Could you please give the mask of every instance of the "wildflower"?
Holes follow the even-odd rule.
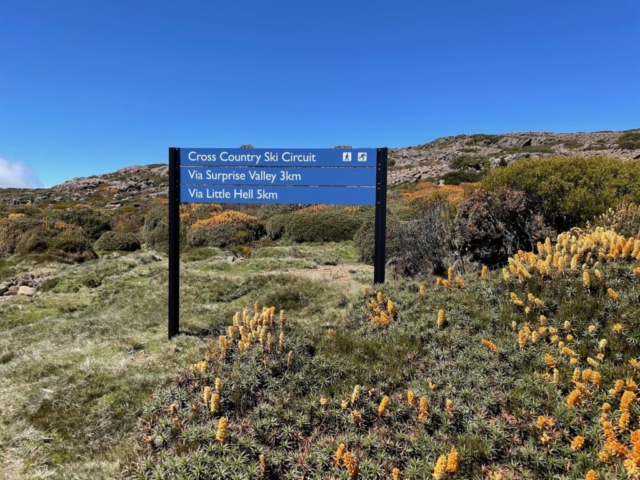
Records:
[[[218,377],[216,377],[215,382],[215,389],[216,393],[221,394],[222,382],[220,378]]]
[[[384,305],[385,301],[385,299],[383,293],[379,291],[378,293],[377,291],[377,300],[379,304]]]
[[[503,278],[506,283],[510,283],[511,282],[511,278],[509,272],[506,268],[503,268],[502,272],[503,274]]]
[[[553,383],[558,384],[560,383],[560,378],[559,371],[556,367],[553,371]]]
[[[594,271],[594,273],[596,277],[600,283],[604,283],[602,282],[604,281],[602,273],[596,268]]]
[[[171,414],[175,416],[176,415],[177,415],[178,410],[178,406],[176,403],[172,403],[169,408]]]
[[[443,285],[442,284],[443,279],[439,277],[437,277],[436,281],[436,285],[439,286]]]
[[[572,343],[575,339],[573,335],[569,334],[570,335],[567,335],[566,339],[568,343]]]
[[[455,447],[453,446],[447,458],[447,462],[446,469],[447,473],[456,473],[458,468],[459,453]]]
[[[551,441],[551,437],[545,432],[541,435],[540,440],[543,445],[547,445]]]
[[[211,413],[217,413],[220,409],[220,397],[218,393],[214,393],[211,397],[210,405],[210,409]]]
[[[609,453],[603,450],[598,453],[598,457],[601,461],[605,463],[609,461],[610,457]],[[593,472],[594,471],[590,471],[587,475],[587,480],[597,480],[597,475],[596,475],[589,477],[589,473]]]
[[[211,396],[211,387],[207,386],[204,388],[203,397],[205,404],[208,404],[210,400]]]
[[[428,383],[430,390],[435,390],[436,388],[436,384],[431,382]]]
[[[288,369],[291,365],[293,358],[293,351],[289,351],[287,358],[287,367]]]
[[[623,463],[624,466],[627,471],[627,474],[629,478],[637,478],[640,474],[640,470],[638,466],[634,460],[630,459],[626,459]]]
[[[282,351],[284,350],[285,336],[284,332],[280,332],[279,337],[279,350]]]
[[[264,455],[260,455],[259,457],[260,469],[260,476],[261,480],[265,480],[266,478],[266,460]]]
[[[609,413],[611,410],[611,405],[607,402],[606,402],[602,405],[601,409],[604,414]]]
[[[422,295],[426,294],[426,286],[424,285],[420,285],[419,289],[419,293]]]
[[[485,265],[483,265],[481,271],[481,277],[483,278],[487,276],[488,272],[488,267]],[[640,276],[640,273],[637,275]]]
[[[598,480],[598,476],[596,472],[593,470],[589,470],[586,475],[585,480]]]
[[[457,276],[455,278],[456,285],[457,284],[460,289],[465,289],[466,287],[466,285],[463,279]]]
[[[529,315],[531,312],[531,308],[527,306],[525,309],[525,315]]]
[[[584,271],[583,274],[583,284],[584,288],[589,289],[590,289],[591,285],[591,283],[590,276],[588,271]]]
[[[576,389],[572,391],[567,399],[567,404],[570,408],[574,408],[575,407],[579,404],[581,403],[582,395],[582,393],[577,389]]]
[[[543,338],[547,336],[548,332],[548,329],[545,327],[540,327],[538,331],[540,336]]]
[[[365,286],[362,286],[362,292],[363,296],[367,297],[366,296],[369,294],[369,287]]]
[[[344,399],[341,403],[341,409],[344,411],[348,407],[350,399]]]
[[[627,379],[626,382],[626,388],[634,392],[638,390],[638,387],[636,383],[633,379]]]
[[[526,333],[524,330],[520,330],[518,336],[518,344],[520,349],[524,349],[525,345],[526,347],[527,337]]]
[[[449,282],[453,281],[454,275],[454,271],[453,267],[449,267],[447,271],[447,278],[449,281]]]
[[[570,364],[572,365],[576,365],[578,363],[578,359],[576,358],[571,358],[569,361]]]
[[[611,288],[608,288],[607,291],[608,296],[613,300],[618,302],[619,296],[620,295]]]
[[[224,357],[229,349],[229,344],[226,336],[219,336],[219,345],[221,352],[222,356]]]
[[[389,401],[390,400],[388,396],[384,396],[378,408],[378,413],[379,415],[383,415],[386,411],[388,407]]]
[[[446,408],[447,414],[451,417],[452,417],[454,413],[453,401],[449,399],[447,399],[445,403],[446,403],[445,410]]]
[[[587,358],[587,363],[591,366],[595,368],[599,367],[599,363],[597,361],[590,357]]]
[[[631,359],[630,361],[629,359],[629,363],[632,367],[633,368],[637,370],[638,369],[640,369],[640,362],[637,362],[639,361],[635,359]]]
[[[482,340],[482,344],[490,350],[490,351],[495,352],[497,351],[497,346],[492,342],[488,340],[484,339]]]
[[[351,412],[351,416],[353,423],[358,424],[362,421],[362,417],[360,412],[358,410],[354,410]]]
[[[400,477],[400,470],[397,468],[393,468],[392,473],[392,480],[401,480]]]
[[[349,452],[344,452],[343,459],[349,476],[352,480],[357,478],[359,472],[359,468],[354,458]]]
[[[553,369],[551,368],[556,368],[557,364],[555,359],[554,358],[554,357],[549,354],[545,354],[544,359],[545,362],[548,368]]]
[[[341,465],[341,461],[343,457],[345,450],[345,446],[342,442],[336,451],[334,456],[335,462],[338,467]]]
[[[547,324],[547,317],[544,315],[540,315],[540,323],[542,326],[546,326]]]
[[[444,324],[445,320],[445,314],[443,309],[439,310],[437,318],[437,327],[441,329]]]
[[[322,407],[326,406],[328,404],[329,400],[327,397],[321,396],[319,402]]]
[[[619,421],[619,426],[620,432],[625,432],[627,429],[629,425],[630,420],[630,416],[628,412],[624,411],[621,415]]]
[[[352,393],[351,400],[352,403],[356,403],[358,401],[361,391],[361,387],[360,385],[356,385]]]
[[[408,403],[411,408],[415,408],[417,403],[415,393],[411,390],[409,390],[407,394],[407,399]]]
[[[226,417],[221,417],[218,423],[217,433],[216,436],[216,440],[221,443],[225,440],[227,433],[227,427],[228,421]]]
[[[596,326],[594,325],[590,325],[588,328],[588,332],[591,333],[592,333],[596,330]]]
[[[600,353],[596,355],[596,359],[601,362],[603,361],[604,357],[604,353]]]
[[[534,331],[531,336],[531,339],[532,343],[537,344],[540,338],[540,336],[538,332],[536,331]]]
[[[444,477],[446,471],[447,457],[446,455],[441,455],[438,459],[434,468],[434,472],[432,476],[433,476],[434,480],[442,480]]]
[[[553,343],[557,343],[559,340],[559,336],[556,334],[555,334],[551,336],[551,342]]]
[[[423,421],[427,418],[428,414],[428,403],[427,399],[424,395],[420,400],[420,409],[419,413],[418,420]]]
[[[516,321],[512,321],[512,322],[511,326],[514,331],[517,327],[517,323]]]
[[[622,333],[623,329],[623,328],[622,324],[618,323],[617,323],[612,327],[614,331],[614,332],[619,334]]]
[[[637,397],[637,395],[632,391],[627,390],[623,394],[621,398],[620,407],[621,412],[630,412],[631,408]]]
[[[389,314],[391,317],[395,317],[396,313],[395,304],[390,300],[389,299],[387,306],[387,310]]]
[[[605,339],[601,339],[598,345],[600,351],[605,350],[605,349],[607,345],[607,340]]]
[[[585,438],[582,436],[580,436],[579,435],[575,437],[571,443],[571,446],[572,450],[577,451],[581,450],[583,447],[585,442]]]
[[[554,418],[541,415],[537,419],[536,423],[536,427],[541,430],[543,430],[548,427],[552,427],[555,426],[555,422]]]

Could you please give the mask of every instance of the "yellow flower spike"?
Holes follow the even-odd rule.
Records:
[[[570,358],[570,360],[569,361],[571,365],[577,365],[578,361],[578,359],[576,358]]]
[[[359,472],[359,468],[354,458],[349,452],[344,452],[343,458],[348,474],[351,480],[357,479]]]
[[[485,265],[483,265],[481,271],[481,277],[484,278],[488,275],[488,267]],[[637,275],[640,276],[640,274]]]
[[[453,446],[447,458],[447,464],[446,469],[447,473],[451,473],[452,474],[456,473],[458,469],[459,453],[455,447]]]
[[[352,410],[351,415],[352,422],[358,425],[360,424],[362,420],[362,416],[360,412],[357,410]]]
[[[284,350],[285,339],[285,335],[284,332],[281,332],[279,336],[279,350],[282,351]]]
[[[451,285],[450,281],[446,280],[443,280],[442,283],[443,287],[448,291],[451,289]]]
[[[428,403],[427,399],[424,395],[420,400],[420,408],[418,418],[419,421],[423,421],[427,418],[428,414]]]
[[[492,342],[486,339],[482,339],[482,344],[492,352],[497,352],[498,349],[496,345]]]
[[[385,301],[384,294],[380,291],[378,292],[377,293],[377,300],[380,305],[384,305]]]
[[[437,386],[436,385],[435,383],[429,382],[429,387],[431,390],[435,390]]]
[[[419,288],[419,294],[422,295],[426,294],[427,291],[426,286],[421,284]]]
[[[447,278],[449,282],[453,281],[454,277],[454,271],[453,267],[449,267],[447,271]]]
[[[438,328],[442,328],[445,322],[445,314],[443,309],[439,310],[437,318],[437,326]]]
[[[390,400],[388,396],[384,396],[378,408],[378,413],[379,415],[383,415],[387,410],[388,406]]]
[[[520,330],[518,336],[518,344],[520,349],[524,349],[525,345],[526,347],[527,340],[527,336],[525,330]]]
[[[415,408],[417,404],[417,402],[415,394],[412,390],[409,390],[407,393],[407,401],[410,408]]]
[[[464,281],[461,277],[456,276],[455,279],[455,281],[458,287],[462,290],[466,288],[466,285]]]
[[[365,286],[362,286],[362,292],[363,296],[368,296],[369,292],[369,287]]]
[[[280,324],[281,330],[285,331],[286,323],[285,311],[283,310],[281,310],[279,315],[280,319]]]
[[[624,433],[628,428],[630,420],[630,416],[628,412],[624,411],[621,415],[619,421],[619,428],[621,433]]]
[[[447,462],[447,455],[441,455],[438,459],[434,468],[434,472],[432,475],[435,480],[441,480],[445,477]]]
[[[608,288],[607,291],[608,296],[614,301],[618,301],[619,299],[619,295],[616,291],[611,288]]]
[[[208,404],[211,398],[211,387],[207,386],[204,389],[203,395],[203,399],[206,405],[207,404]]]
[[[389,314],[390,317],[395,317],[396,313],[395,304],[390,299],[387,304],[387,310]]]
[[[400,470],[397,468],[393,468],[392,473],[392,480],[401,480],[400,475]]]
[[[349,404],[350,400],[348,399],[343,399],[341,403],[341,408],[344,412],[345,411]]]
[[[436,281],[436,285],[439,286],[443,285],[442,284],[443,279],[441,277],[437,277]]]
[[[541,326],[546,326],[547,324],[547,317],[544,315],[540,315],[540,322]]]
[[[540,339],[540,335],[538,331],[534,331],[531,336],[531,339],[532,343],[537,344]]]
[[[210,404],[210,409],[211,413],[217,413],[220,409],[220,397],[218,393],[213,393],[211,397]]]
[[[580,436],[579,435],[575,437],[571,443],[571,446],[572,450],[577,451],[581,450],[583,447],[585,442],[585,438],[582,436]]]
[[[449,399],[447,399],[445,403],[445,408],[449,417],[452,417],[454,413],[454,410],[453,401]]]
[[[571,408],[573,408],[580,404],[582,399],[582,395],[580,391],[581,390],[575,389],[570,394],[567,399],[567,405]]]
[[[219,443],[223,443],[227,435],[227,429],[228,421],[226,417],[221,417],[218,423],[217,433],[215,438]]]
[[[602,274],[597,268],[594,270],[594,274],[599,282],[600,283],[602,284],[604,281],[604,279]]]
[[[343,458],[343,456],[345,452],[345,444],[341,443],[338,448],[334,455],[334,458],[336,466],[341,466],[341,462]]]
[[[287,358],[287,368],[290,368],[293,360],[293,351],[289,351]]]
[[[361,387],[360,385],[356,385],[354,388],[354,389],[351,396],[351,402],[355,404],[358,400],[360,396],[361,392]]]
[[[618,334],[622,333],[623,329],[623,328],[622,324],[618,323],[616,323],[612,328],[614,332]]]
[[[571,328],[571,323],[569,321],[565,321],[564,324],[564,329],[568,331],[571,331],[572,327]]]
[[[596,472],[593,470],[589,470],[586,475],[585,480],[598,480],[598,476]],[[601,459],[602,461],[606,461],[607,460],[602,460],[602,457]]]
[[[215,392],[219,394],[220,396],[222,387],[222,382],[220,378],[218,376],[215,380]]]
[[[636,383],[633,379],[627,379],[626,382],[626,388],[634,392],[638,390],[638,387]]]
[[[604,360],[604,353],[600,353],[596,355],[596,359],[601,362]]]
[[[553,371],[553,383],[558,384],[560,383],[560,376],[559,371],[556,367]]]
[[[234,325],[228,327],[228,336],[231,341],[233,341],[236,333],[236,329]]]
[[[327,397],[321,396],[319,400],[320,405],[323,407],[324,407],[329,403],[329,399]]]
[[[587,270],[583,271],[583,285],[586,290],[590,289],[591,285],[591,281],[589,273]]]
[[[555,361],[554,357],[549,354],[545,354],[544,358],[545,364],[546,362],[547,367],[551,369],[556,368],[557,364],[556,359]]]
[[[262,480],[266,480],[266,459],[264,455],[260,455],[259,457],[260,469],[260,479]]]
[[[630,361],[629,359],[629,364],[631,365],[634,370],[636,370],[640,369],[640,362],[637,362],[639,361],[635,359],[631,359]]]
[[[575,339],[576,338],[572,335],[570,334],[566,336],[566,339],[567,343],[573,343]]]
[[[506,283],[510,283],[511,281],[511,277],[508,270],[505,268],[504,267],[502,271],[503,275],[503,278]]]

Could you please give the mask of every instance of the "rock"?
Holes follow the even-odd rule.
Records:
[[[123,204],[119,202],[110,202],[105,205],[105,208],[118,208],[122,207]]]
[[[226,262],[230,264],[234,262],[235,261],[235,257],[231,256],[227,256],[225,259]]]
[[[0,286],[0,296],[2,296],[8,291],[8,287],[6,286]]]
[[[4,294],[4,296],[7,296],[16,295],[19,287],[13,285],[8,288],[8,289]]]
[[[31,296],[35,295],[35,289],[31,287],[25,286],[20,286],[17,292],[18,295],[22,295],[31,297]]]

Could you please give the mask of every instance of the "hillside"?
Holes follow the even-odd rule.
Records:
[[[640,129],[622,132],[567,133],[529,132],[493,135],[481,134],[442,137],[426,144],[390,150],[389,167],[389,185],[394,185],[421,180],[450,180],[455,184],[456,176],[451,176],[451,172],[460,172],[462,181],[474,180],[487,170],[500,165],[507,165],[522,158],[541,158],[553,156],[599,156],[627,160],[640,158]],[[51,188],[39,189],[0,189],[0,203],[7,205],[70,203],[85,203],[104,208],[138,207],[143,205],[151,198],[167,196],[168,169],[166,165],[155,164],[143,166],[130,166],[112,173],[73,179]]]

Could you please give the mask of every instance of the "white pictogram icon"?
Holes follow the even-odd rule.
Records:
[[[352,156],[351,152],[343,152],[343,162],[351,162],[351,156]]]
[[[359,152],[357,157],[359,162],[366,162],[367,160],[367,153],[365,152]]]

